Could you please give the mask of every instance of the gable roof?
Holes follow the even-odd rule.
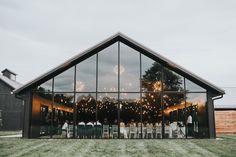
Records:
[[[0,80],[1,80],[8,85],[14,89],[16,89],[20,87],[21,86],[23,85],[18,82],[10,79],[5,76],[1,75],[0,76]]]
[[[166,58],[150,49],[137,42],[123,34],[119,32],[118,32],[105,40],[90,48],[86,50],[72,58],[68,60],[62,64],[44,74],[29,82],[14,91],[16,94],[21,92],[36,84],[43,83],[43,82],[48,80],[47,78],[50,76],[54,76],[65,70],[69,68],[75,64],[87,58],[96,52],[100,51],[101,50],[118,41],[120,41],[139,51],[148,56],[152,58],[157,60],[166,66],[177,72],[184,75],[187,78],[195,82],[199,82],[199,84],[203,86],[208,87],[213,91],[214,91],[216,96],[225,94],[224,90],[203,79],[191,72],[187,70]]]

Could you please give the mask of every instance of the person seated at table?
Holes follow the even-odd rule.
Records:
[[[136,127],[136,122],[135,124],[134,119],[131,119],[131,121],[129,125],[131,127]]]
[[[108,118],[104,118],[103,126],[104,125],[109,125],[109,123],[107,119]]]

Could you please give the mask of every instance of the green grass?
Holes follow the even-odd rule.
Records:
[[[218,139],[192,139],[184,140],[186,139],[172,140],[174,139],[168,140],[89,140],[69,139],[71,140],[63,139],[31,139],[9,138],[0,138],[0,156],[30,156],[43,157],[64,156],[62,157],[71,156],[93,156],[100,157],[105,156],[109,157],[124,156],[146,156],[144,157],[155,156],[161,157],[164,156],[175,156],[179,157],[190,156],[213,156],[236,156],[236,135],[229,136],[223,136]]]
[[[0,136],[5,136],[12,135],[21,134],[23,132],[19,130],[20,131],[0,131]]]

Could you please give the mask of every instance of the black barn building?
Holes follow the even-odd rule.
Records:
[[[0,73],[0,130],[22,130],[23,118],[23,101],[19,99],[17,99],[13,93],[13,89],[14,90],[22,85],[16,81],[16,73],[13,72],[8,69],[6,69],[2,71],[2,76]]]
[[[15,91],[16,95],[24,99],[25,105],[25,111],[23,137],[28,138],[120,138],[118,139],[143,138],[215,138],[214,100],[222,97],[225,91],[210,83],[155,52],[149,49],[119,32],[104,41],[85,51],[74,57],[50,71],[42,75],[25,85]]]

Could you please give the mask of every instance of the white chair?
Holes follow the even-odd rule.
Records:
[[[67,138],[69,138],[73,137],[73,125],[68,125],[67,134]]]
[[[170,138],[178,138],[178,129],[177,122],[174,122],[170,124],[171,131]]]
[[[149,138],[153,138],[153,125],[151,124],[147,124],[146,127],[146,138],[151,139]]]
[[[158,123],[156,123],[155,126],[155,131],[154,135],[155,133],[155,138],[161,138],[162,136],[162,125]]]
[[[164,134],[165,136],[163,137],[168,138],[170,137],[170,129],[169,125],[165,125],[165,127],[164,132],[165,130]]]
[[[103,125],[103,133],[102,137],[105,138],[109,138],[109,125]]]
[[[144,138],[145,133],[144,130],[144,125],[142,128],[142,123],[138,123],[137,134],[137,138]]]
[[[112,139],[113,138],[118,138],[118,125],[112,125],[111,132]]]
[[[134,139],[132,138],[136,138],[137,132],[137,127],[135,125],[131,124],[129,128],[129,138]]]
[[[127,132],[124,122],[121,122],[120,125],[120,138],[127,138]]]

